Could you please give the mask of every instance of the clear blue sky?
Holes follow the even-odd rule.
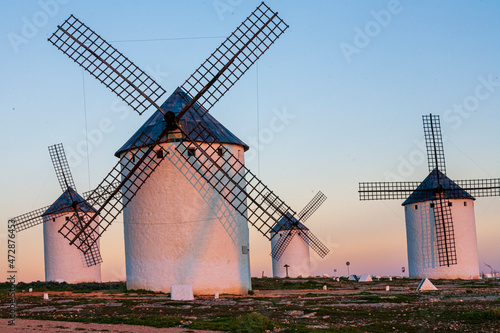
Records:
[[[308,222],[309,227],[333,250],[323,261],[313,254],[314,272],[332,274],[334,268],[345,275],[345,261],[351,261],[351,273],[399,274],[401,266],[407,266],[404,216],[400,201],[376,202],[358,202],[357,187],[359,181],[423,180],[427,173],[427,165],[418,142],[423,140],[421,114],[431,113],[441,115],[449,177],[453,179],[500,177],[500,82],[500,3],[495,1],[266,1],[291,27],[210,112],[252,148],[247,155],[247,165],[297,212],[321,189],[329,199]],[[64,0],[19,1],[5,0],[0,3],[0,75],[2,174],[0,181],[1,221],[54,202],[60,192],[46,146],[62,142],[71,156],[72,169],[79,193],[97,185],[116,162],[114,153],[150,115],[152,110],[142,116],[121,107],[114,95],[49,43],[46,38],[72,13],[156,79],[170,93],[185,80],[260,2],[247,0],[171,1],[88,1]],[[500,198],[479,198],[475,205],[480,260],[500,270]],[[41,226],[18,235],[21,280],[43,279],[43,253],[42,230]],[[122,223],[118,220],[103,239],[103,279],[124,279]],[[271,274],[270,244],[257,233],[251,233],[252,275]],[[94,135],[86,156],[85,130]],[[5,231],[0,231],[1,247],[5,249]],[[99,130],[103,121],[108,123],[108,131]],[[284,120],[276,116],[285,112],[291,116]],[[261,133],[258,155],[255,141]]]

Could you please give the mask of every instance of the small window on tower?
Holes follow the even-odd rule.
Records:
[[[418,205],[416,205],[414,207],[416,211],[418,209]]]
[[[452,206],[452,202],[448,202],[448,206]]]
[[[223,157],[224,153],[224,149],[222,146],[218,148],[217,151],[218,155],[222,157]]]
[[[52,222],[55,222],[55,218],[52,218]]]
[[[196,149],[194,148],[188,148],[187,152],[188,156],[188,157],[195,156],[196,156]]]
[[[135,162],[135,155],[132,153],[130,153],[129,158],[131,162]]]
[[[159,159],[163,159],[164,156],[163,151],[161,148],[160,150],[156,151],[156,157]]]
[[[65,221],[67,221],[71,220],[70,219],[67,215],[65,219],[67,220]]]
[[[433,204],[432,202],[430,205],[430,208],[434,208],[435,206],[434,202]]]
[[[467,206],[467,202],[464,201],[464,206]]]

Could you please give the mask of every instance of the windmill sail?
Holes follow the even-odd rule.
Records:
[[[424,133],[427,151],[428,162],[429,172],[431,172],[435,169],[437,169],[446,175],[445,157],[440,125],[439,116],[430,114],[431,115],[425,115],[422,117],[423,121]]]
[[[72,15],[47,39],[61,51],[69,57],[102,83],[140,114],[152,106],[159,108],[156,103],[166,91],[143,71],[136,66],[126,57],[79,20]]]
[[[211,55],[184,83],[181,87],[192,99],[191,104],[197,103],[204,107],[199,109],[200,115],[206,114],[211,108],[268,49],[284,32],[289,26],[263,2],[232,33]],[[178,119],[182,118],[183,113],[179,113]]]

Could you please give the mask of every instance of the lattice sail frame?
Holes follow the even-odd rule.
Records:
[[[79,20],[72,15],[56,30],[48,40],[55,46],[102,83],[140,114],[152,106],[159,109],[157,102],[165,92],[152,78],[134,64],[126,57]]]
[[[102,263],[102,258],[100,254],[99,245],[98,241],[94,242],[90,240],[96,240],[97,235],[98,234],[88,229],[82,231],[82,233],[77,242],[79,245],[79,247],[86,248],[86,251],[81,251],[82,257],[83,262],[85,267],[90,267]],[[70,223],[77,229],[81,230],[83,227],[95,214],[90,214],[86,212],[76,211],[67,221],[66,223]]]
[[[195,110],[203,117],[211,108],[234,84],[286,30],[288,26],[280,17],[262,2],[256,9],[211,55],[180,87],[191,96],[193,101],[192,106],[195,102],[204,107]],[[182,118],[182,111],[177,118]]]
[[[301,231],[303,232],[303,230],[298,230],[298,229],[293,228],[291,229],[285,230],[285,231],[278,240],[275,244],[271,251],[271,255],[275,260],[279,261],[284,252],[296,234],[297,234]],[[306,239],[306,244],[308,244],[309,245],[307,240]]]
[[[405,199],[411,196],[417,200],[428,200],[430,191],[433,198],[431,202],[434,207],[433,211],[435,223],[436,243],[438,250],[438,259],[440,266],[448,266],[457,264],[456,248],[453,223],[449,199],[462,198],[464,190],[474,197],[500,196],[500,178],[488,179],[456,180],[449,184],[447,188],[442,191],[435,191],[438,189],[422,189],[418,188],[421,182],[359,182],[359,200],[380,200]],[[428,160],[429,172],[432,172],[436,169],[446,175],[446,170],[444,152],[439,116],[430,114],[422,117],[423,121]],[[440,172],[436,172],[437,178]],[[438,178],[436,183],[440,183]]]
[[[73,180],[67,159],[65,153],[63,145],[60,143],[48,147],[49,153],[60,185],[63,192],[71,188],[77,193],[77,190]]]
[[[439,266],[448,266],[457,264],[457,258],[454,231],[454,227],[452,217],[451,207],[450,201],[439,196],[436,200],[432,201],[435,226],[435,231]]]
[[[320,190],[313,198],[302,210],[298,215],[298,220],[302,222],[303,223],[308,220],[310,216],[316,212],[318,208],[322,205],[327,198]]]
[[[421,182],[411,181],[408,182],[360,182],[358,191],[361,201],[368,200],[381,200],[404,199],[416,192],[417,198],[422,198],[426,197],[429,190],[418,190],[417,188]],[[500,196],[500,178],[484,179],[456,180],[452,181],[457,185],[450,184],[450,189],[446,191],[449,199],[458,198],[463,191],[465,191],[474,197],[483,197]]]
[[[424,134],[425,138],[428,161],[429,173],[436,169],[440,171],[446,175],[446,170],[444,150],[440,124],[439,116],[430,114],[431,115],[422,115],[423,122]]]

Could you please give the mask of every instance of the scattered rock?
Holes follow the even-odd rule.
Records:
[[[282,301],[281,301],[275,304],[280,305],[289,305],[293,303],[290,301],[284,300]]]
[[[326,325],[309,325],[305,327],[308,327],[306,328],[317,329],[327,329],[330,327]]]
[[[313,313],[305,314],[300,318],[311,318],[315,317],[316,313],[317,312],[311,312]]]
[[[24,312],[45,312],[57,310],[57,308],[52,306],[49,306],[45,307],[37,307],[29,309],[26,309],[22,311]]]
[[[113,302],[109,302],[111,303],[106,303],[105,306],[112,307],[119,307],[123,305],[123,303]]]
[[[289,310],[291,311],[286,311],[287,316],[288,315],[295,316],[302,316],[304,315],[304,311],[298,310]]]

